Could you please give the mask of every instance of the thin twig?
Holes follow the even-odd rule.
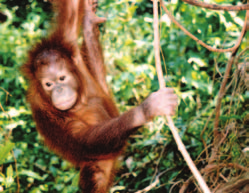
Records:
[[[179,135],[171,117],[170,116],[166,116],[168,123],[169,128],[170,128],[176,142],[179,150],[182,154],[189,167],[199,184],[204,193],[210,193],[210,191],[208,187],[202,177],[200,173],[197,169],[194,163],[190,157],[184,145],[181,140],[180,136]],[[155,0],[153,2],[154,22],[154,42],[155,56],[156,66],[158,77],[160,88],[166,87],[165,86],[165,82],[163,78],[162,67],[161,69],[160,52],[160,43],[159,38],[158,19],[158,2],[159,1]]]
[[[213,116],[215,111],[214,110],[208,118],[206,122],[202,131],[201,132],[200,136],[201,140],[203,143],[206,154],[206,159],[210,158],[209,157],[208,149],[207,146],[206,142],[203,137],[204,134],[207,128],[208,124]]]
[[[14,152],[12,149],[12,154],[14,159],[15,167],[16,176],[17,184],[17,189],[16,193],[19,193],[20,191],[20,183],[18,171],[17,162],[16,158],[14,154]]]
[[[190,178],[187,178],[189,179],[185,181],[179,191],[179,193],[184,193],[188,186],[194,179],[194,178],[192,175]]]
[[[159,176],[156,176],[155,181],[148,186],[142,190],[140,190],[134,193],[144,193],[149,191],[155,187],[156,187],[157,183],[158,185],[160,181],[159,178]]]
[[[235,62],[236,66],[238,64],[240,59],[242,55],[246,53],[248,50],[249,52],[249,47],[247,47],[242,51],[240,52],[236,58]],[[249,18],[247,18],[248,19],[249,21]],[[249,16],[248,15],[248,17],[249,17]],[[249,24],[248,23],[248,25],[249,25]],[[249,29],[248,28],[248,30],[249,30]]]
[[[204,8],[215,10],[221,10],[230,11],[234,11],[249,10],[249,4],[240,5],[234,6],[230,6],[214,4],[210,4],[203,2],[201,2],[197,0],[182,0],[182,1],[192,5]]]

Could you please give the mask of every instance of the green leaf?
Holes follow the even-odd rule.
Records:
[[[72,186],[78,187],[80,174],[79,172],[73,177],[72,182]]]
[[[200,67],[208,66],[206,62],[202,59],[197,57],[192,57],[190,58],[189,58],[188,62],[190,63],[194,62],[195,63]]]
[[[13,173],[13,169],[11,164],[7,169],[7,176],[5,182],[6,187],[10,187],[14,181]]]
[[[45,175],[42,177],[38,174],[30,170],[21,170],[23,171],[19,172],[19,175],[22,175],[27,176],[33,178],[37,180],[39,180],[43,181],[47,176],[48,175]]]
[[[227,116],[225,115],[221,115],[220,118],[220,120],[226,121],[231,119],[235,119],[240,120],[242,119],[242,117],[237,115],[231,115]]]
[[[7,157],[9,152],[12,150],[15,145],[15,144],[10,141],[7,141],[5,145],[2,147],[0,147],[0,165],[4,163],[4,161]]]
[[[40,188],[36,188],[31,191],[29,192],[32,193],[43,193],[38,189]]]

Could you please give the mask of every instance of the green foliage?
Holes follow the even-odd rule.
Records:
[[[33,193],[50,192],[77,192],[79,174],[77,170],[67,162],[62,160],[44,146],[40,137],[36,131],[30,110],[26,103],[25,96],[27,84],[19,72],[19,67],[25,62],[28,51],[34,43],[47,34],[51,12],[51,8],[48,2],[40,0],[24,0],[20,1],[8,0],[0,0],[0,9],[8,18],[6,22],[0,24],[0,40],[1,44],[0,57],[0,192],[2,187],[7,192],[29,192]],[[161,12],[160,22],[161,48],[164,57],[162,61],[167,86],[174,87],[179,97],[179,106],[177,114],[174,118],[177,127],[187,149],[200,168],[205,160],[203,139],[209,146],[212,142],[213,116],[206,126],[206,130],[202,133],[208,118],[212,113],[215,107],[222,77],[229,57],[228,53],[220,54],[211,52],[201,46],[187,36],[171,22],[167,15]],[[108,21],[101,27],[102,35],[102,41],[108,73],[107,79],[113,91],[117,103],[121,111],[125,111],[138,104],[153,91],[159,88],[154,63],[152,2],[143,0],[133,1],[122,0],[118,1],[108,0],[100,3],[98,14],[107,17]],[[149,123],[130,138],[113,188],[111,192],[134,192],[148,186],[159,176],[159,183],[149,192],[168,192],[177,181],[184,181],[191,175],[181,155],[163,118],[156,118],[153,123]],[[229,47],[235,44],[240,33],[245,13],[211,11],[186,4],[181,1],[176,0],[169,3],[165,2],[170,10],[183,25],[197,37],[210,45],[220,48]],[[228,161],[248,166],[242,149],[246,147],[243,122],[247,120],[249,98],[244,89],[239,89],[239,81],[230,80],[233,86],[229,87],[226,95],[222,101],[222,115],[220,119],[220,128],[225,128],[228,133],[225,143],[221,148],[222,155],[219,161]],[[217,0],[216,3],[231,3],[236,4],[236,0]],[[248,45],[248,41],[243,40],[239,51],[243,50]],[[180,184],[173,187],[172,192],[179,192]],[[233,72],[237,71],[234,66]]]

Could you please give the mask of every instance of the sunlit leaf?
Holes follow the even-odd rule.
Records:
[[[7,157],[11,150],[14,148],[15,144],[10,141],[7,141],[4,145],[0,145],[0,165],[4,163],[4,161]]]
[[[12,165],[10,165],[7,169],[7,174],[5,182],[6,187],[10,187],[11,185],[14,181],[13,170]]]
[[[48,175],[44,175],[42,178],[38,173],[36,173],[30,170],[23,170],[19,172],[19,175],[22,175],[30,177],[34,179],[43,181],[47,176]]]
[[[195,63],[199,66],[201,67],[208,66],[207,64],[203,59],[195,57],[192,57],[188,59],[189,64],[190,63],[194,62]]]

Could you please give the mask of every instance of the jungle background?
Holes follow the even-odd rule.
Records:
[[[214,140],[214,126],[217,103],[221,86],[226,68],[231,57],[231,52],[219,53],[210,51],[200,45],[189,37],[172,22],[162,9],[159,9],[160,19],[160,40],[164,77],[168,86],[174,88],[179,98],[179,106],[176,114],[173,118],[182,140],[195,163],[212,191],[217,192],[249,192],[249,74],[249,32],[245,35],[240,45],[231,69],[225,89],[225,94],[221,99],[221,104],[218,130],[222,135],[215,158],[210,162]],[[0,0],[0,132],[0,192],[28,192],[32,193],[53,192],[71,193],[78,191],[78,171],[68,162],[63,160],[44,146],[43,141],[36,131],[31,112],[25,98],[27,83],[19,71],[20,66],[26,61],[27,51],[42,37],[47,35],[52,15],[50,3],[45,0]],[[152,1],[146,0],[99,0],[98,15],[108,18],[106,23],[101,26],[101,41],[103,46],[108,75],[107,79],[116,101],[121,113],[141,103],[150,93],[159,89],[155,66],[153,42],[153,16]],[[170,192],[201,192],[182,156],[163,117],[158,117],[152,122],[147,124],[129,138],[127,148],[123,154],[117,174],[111,192],[149,192],[153,193]],[[179,0],[163,1],[170,11],[183,26],[197,37],[213,47],[220,48],[228,48],[234,45],[240,35],[244,21],[246,11],[216,11],[189,5]],[[233,0],[210,0],[209,3],[235,5],[245,4],[245,1]]]

